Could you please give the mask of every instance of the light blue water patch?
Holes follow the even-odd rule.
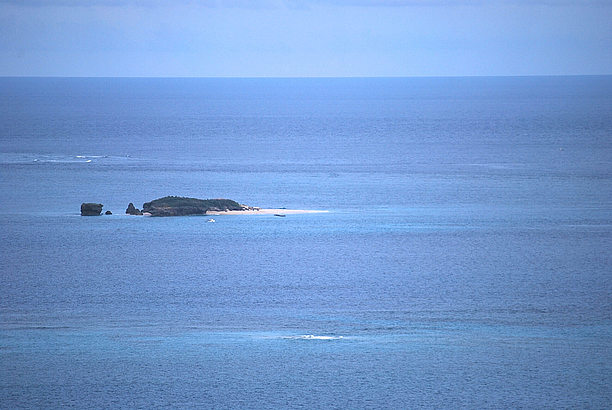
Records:
[[[392,407],[401,403],[415,405],[432,404],[447,405],[452,399],[467,407],[485,400],[494,405],[538,403],[542,405],[569,406],[588,405],[597,407],[605,404],[600,398],[606,389],[605,380],[610,365],[595,358],[606,353],[606,342],[600,338],[584,337],[581,330],[556,335],[553,329],[534,331],[527,328],[484,329],[467,326],[400,334],[382,334],[365,336],[309,335],[298,331],[268,332],[214,332],[200,330],[118,329],[87,331],[72,329],[26,329],[12,332],[10,337],[3,337],[1,353],[6,373],[0,379],[5,405],[53,406],[78,402],[92,406],[154,403],[162,405],[179,403],[188,406],[204,402],[248,407],[253,401],[261,401],[265,406],[330,405],[381,403]],[[487,372],[487,382],[476,386],[465,384],[461,392],[453,388],[460,380],[478,378],[483,370]],[[539,382],[520,385],[523,395],[516,397],[512,391],[520,386],[507,382],[513,380],[537,377]],[[177,371],[181,374],[180,387],[168,382]],[[546,392],[556,391],[558,385],[564,386],[564,392],[544,398]],[[568,351],[565,346],[569,341],[575,347]],[[587,374],[591,383],[582,383]],[[579,365],[585,361],[591,362],[590,366]],[[439,396],[439,388],[448,392]]]

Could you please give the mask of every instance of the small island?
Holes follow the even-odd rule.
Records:
[[[304,210],[280,208],[263,208],[244,205],[230,199],[202,199],[174,196],[166,196],[143,204],[142,210],[136,208],[132,202],[129,203],[125,213],[129,215],[139,215],[159,217],[176,216],[205,215],[271,215],[279,217],[283,217],[289,214],[300,214],[329,212],[324,210]],[[91,216],[100,215],[102,212],[103,205],[98,203],[81,203],[81,215],[86,216]],[[106,211],[104,215],[112,215],[112,211]]]
[[[157,217],[199,215],[227,215],[254,214],[284,216],[286,214],[295,214],[325,212],[328,211],[308,210],[293,210],[276,208],[272,209],[265,209],[244,205],[230,199],[202,199],[173,196],[167,196],[143,204],[142,214]],[[131,211],[131,206],[127,208]],[[136,208],[135,211],[140,212]],[[135,212],[132,214],[139,214]]]

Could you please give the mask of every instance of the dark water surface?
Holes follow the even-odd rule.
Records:
[[[612,77],[364,79],[0,79],[0,407],[212,407],[279,408],[543,407],[606,408],[612,399]],[[169,194],[204,198],[225,197],[256,206],[330,210],[324,214],[273,216],[220,216],[211,224],[206,217],[146,218],[123,215],[128,202],[141,203]],[[80,202],[102,202],[114,215],[87,218],[78,216]]]

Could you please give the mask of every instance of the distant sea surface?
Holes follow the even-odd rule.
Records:
[[[609,408],[612,402],[612,76],[580,77],[329,79],[162,79],[0,78],[0,408],[53,408],[173,407],[237,408]],[[204,217],[149,218],[124,215],[126,207],[167,195],[232,199],[252,206],[330,210],[323,214],[275,216],[218,216],[213,224]],[[81,202],[99,202],[114,215],[94,217],[78,216]]]

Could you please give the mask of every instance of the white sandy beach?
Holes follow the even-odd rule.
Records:
[[[205,215],[273,215],[277,214],[282,215],[297,214],[320,213],[325,213],[329,211],[325,210],[308,210],[286,209],[262,208],[255,210],[244,210],[236,211],[232,210],[226,211],[208,211]]]

